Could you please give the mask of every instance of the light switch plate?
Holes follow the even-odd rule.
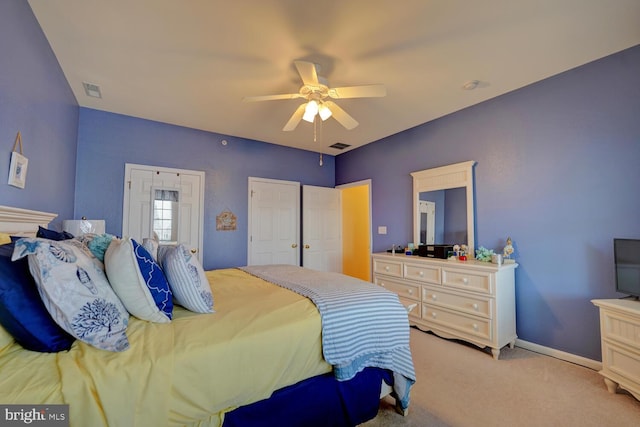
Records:
[[[385,226],[378,226],[378,234],[382,235],[386,235],[387,233],[387,227]]]

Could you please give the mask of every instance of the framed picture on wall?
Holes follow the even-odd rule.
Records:
[[[28,163],[28,159],[17,151],[13,151],[12,153],[9,171],[9,175],[8,184],[20,188],[25,188]]]

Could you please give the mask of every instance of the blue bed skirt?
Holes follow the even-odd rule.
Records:
[[[348,381],[337,381],[332,373],[311,378],[274,392],[270,398],[237,409],[225,415],[223,427],[352,427],[376,417],[380,401],[380,386],[383,379],[389,385],[393,385],[393,375],[389,371],[376,368],[367,368]]]

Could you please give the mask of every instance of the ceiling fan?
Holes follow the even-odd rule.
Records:
[[[350,130],[358,126],[358,122],[334,102],[329,99],[363,98],[368,97],[386,97],[386,89],[384,85],[378,84],[330,88],[326,78],[318,76],[316,64],[306,61],[293,61],[304,84],[297,93],[244,97],[242,102],[250,102],[302,98],[307,100],[298,107],[284,127],[282,131],[293,131],[302,119],[312,124],[315,120],[317,114],[323,121],[333,116],[341,125]]]

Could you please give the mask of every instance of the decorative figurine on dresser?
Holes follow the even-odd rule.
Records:
[[[511,257],[514,251],[514,247],[513,246],[511,237],[507,237],[506,244],[503,250],[504,262],[507,264],[516,262]]]

